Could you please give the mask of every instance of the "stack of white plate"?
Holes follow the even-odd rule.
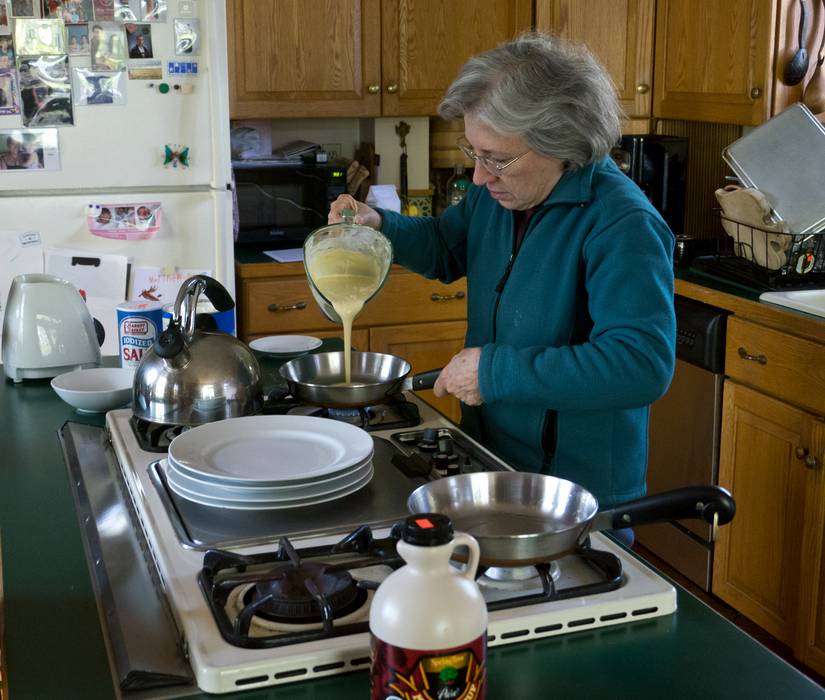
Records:
[[[206,506],[250,510],[279,509],[314,505],[346,496],[366,486],[373,476],[373,440],[364,430],[348,424],[323,418],[285,415],[236,418],[206,424],[182,433],[171,442],[164,468],[169,488],[180,497]]]

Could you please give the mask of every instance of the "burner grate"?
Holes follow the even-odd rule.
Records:
[[[312,566],[328,575],[365,570],[369,567],[383,567],[390,572],[404,564],[394,548],[400,536],[400,523],[397,523],[386,538],[375,538],[369,526],[361,526],[335,544],[296,550],[286,536],[281,538],[277,551],[251,555],[246,555],[215,549],[206,552],[198,582],[224,640],[233,645],[245,648],[272,648],[368,631],[368,621],[341,622],[356,607],[354,603],[334,612],[330,595],[311,584],[305,591],[315,604],[317,628],[258,635],[251,634],[253,618],[265,604],[258,601],[248,602],[245,596],[240,613],[233,618],[228,612],[228,601],[239,586],[264,586],[298,566]],[[594,549],[588,543],[574,554],[595,572],[595,582],[558,587],[552,575],[550,562],[536,565],[541,590],[533,593],[515,592],[488,602],[488,610],[495,611],[607,592],[623,586],[622,565],[618,557],[610,552]],[[367,592],[378,587],[378,582],[366,578],[354,581],[359,593],[359,605],[363,604]]]
[[[155,423],[132,415],[129,420],[130,425],[140,447],[147,452],[167,453],[170,444],[175,437],[189,428],[186,426]]]

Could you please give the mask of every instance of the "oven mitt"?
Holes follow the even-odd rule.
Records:
[[[789,231],[785,221],[774,222],[772,218],[772,210],[764,194],[756,189],[729,185],[716,191],[715,195],[722,208],[723,215],[722,224],[725,232],[737,242],[737,254],[768,269],[775,270],[782,268],[787,263],[787,252],[791,239],[791,235],[779,235]]]

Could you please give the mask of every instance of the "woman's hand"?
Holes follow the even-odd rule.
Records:
[[[456,354],[444,368],[436,381],[433,389],[435,396],[440,398],[451,394],[467,405],[475,406],[483,403],[480,394],[478,379],[478,367],[482,348],[475,348],[466,348]]]
[[[364,203],[358,202],[355,198],[348,194],[338,195],[336,200],[332,202],[328,216],[328,223],[333,224],[341,222],[343,218],[342,213],[343,209],[350,209],[355,210],[356,214],[354,219],[355,223],[364,225],[380,231],[382,223],[382,219],[379,213],[374,210]]]

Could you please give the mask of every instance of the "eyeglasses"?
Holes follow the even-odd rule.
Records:
[[[483,167],[490,173],[497,176],[501,176],[501,172],[520,159],[529,152],[529,150],[519,155],[507,160],[498,160],[479,155],[474,151],[472,147],[466,139],[463,137],[457,141],[457,146],[463,154]]]

